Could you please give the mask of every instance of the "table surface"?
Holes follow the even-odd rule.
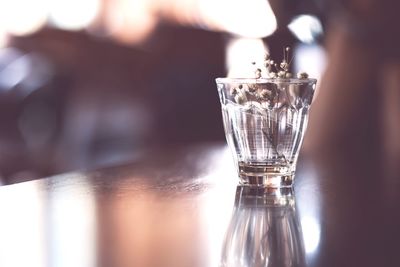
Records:
[[[362,160],[350,162],[345,159],[314,159],[301,154],[297,170],[293,196],[288,196],[282,192],[274,197],[265,193],[262,197],[237,186],[237,180],[230,154],[224,144],[203,144],[189,147],[157,149],[149,153],[136,163],[89,172],[77,172],[11,185],[0,187],[0,267],[38,266],[111,267],[140,266],[149,267],[268,266],[400,266],[398,253],[400,233],[400,193],[398,180],[395,174],[384,174],[372,164],[365,165]]]

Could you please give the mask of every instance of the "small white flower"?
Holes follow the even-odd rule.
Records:
[[[281,78],[285,78],[286,74],[286,72],[284,71],[279,71],[278,73],[278,77]]]
[[[297,78],[302,79],[307,79],[308,78],[308,74],[305,72],[300,72],[297,74]]]
[[[236,102],[236,103],[241,104],[242,104],[246,101],[245,97],[239,94],[237,94],[234,98]]]
[[[270,97],[271,92],[267,91],[269,90],[263,89],[260,93],[260,97],[264,99],[268,99],[269,95]]]
[[[248,92],[253,93],[257,90],[257,89],[256,85],[249,85],[248,88]]]
[[[233,88],[230,89],[230,94],[234,96],[238,93],[237,89],[233,87]]]
[[[276,76],[277,76],[275,72],[270,72],[269,75],[270,78],[276,78]]]
[[[255,72],[255,75],[257,79],[260,78],[261,78],[262,74],[262,73],[261,69],[257,68]]]
[[[289,67],[289,65],[285,60],[280,63],[280,66],[283,70],[287,71]]]

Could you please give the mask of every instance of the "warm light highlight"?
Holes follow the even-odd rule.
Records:
[[[152,3],[148,0],[116,0],[109,4],[111,8],[107,8],[105,17],[106,31],[115,38],[125,43],[136,43],[140,42],[150,35],[158,20],[153,15],[153,11],[154,5],[159,5],[156,3]]]
[[[277,24],[275,16],[267,0],[250,0],[246,1],[236,0],[203,0],[198,3],[201,16],[205,23],[210,29],[226,31],[243,37],[258,38],[269,36],[276,30]]]
[[[46,23],[47,17],[48,11],[47,13],[48,0],[37,0],[33,1],[27,0],[11,0],[7,1],[0,1],[0,24],[4,31],[10,34],[15,35],[25,35],[30,34],[36,31],[42,27]]]
[[[50,20],[55,26],[65,30],[78,30],[83,29],[89,26],[95,19],[99,11],[100,7],[100,0],[83,0],[85,1],[77,0],[52,0],[49,2],[50,14]]]

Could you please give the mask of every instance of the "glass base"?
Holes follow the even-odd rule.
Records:
[[[273,207],[294,206],[295,202],[294,197],[294,192],[292,187],[282,187],[278,188],[255,186],[251,186],[241,185],[237,186],[236,197],[236,201],[235,205],[239,205],[243,207],[256,207],[254,206],[263,207]]]
[[[271,165],[259,163],[239,163],[239,176],[241,185],[261,187],[277,188],[290,187],[293,185],[294,177],[294,172],[290,166],[286,165]]]

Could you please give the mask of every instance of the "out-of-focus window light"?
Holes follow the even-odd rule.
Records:
[[[261,60],[263,59],[266,51],[268,51],[261,39],[247,38],[235,38],[228,43],[226,60],[227,60],[228,77],[254,78],[254,74],[255,66],[252,65],[252,62],[257,62],[262,64]]]
[[[62,29],[67,30],[80,30],[85,28],[89,26],[95,19],[99,11],[100,7],[100,0],[50,0],[49,3],[49,8],[50,22],[55,26]]]
[[[203,0],[198,3],[200,12],[206,25],[211,26],[211,29],[226,31],[240,36],[247,37],[258,38],[265,37],[272,34],[276,30],[277,24],[275,16],[267,0],[250,0],[246,1],[238,0]]]
[[[2,31],[13,35],[24,35],[33,33],[43,27],[47,22],[55,27],[66,30],[81,30],[93,25],[103,7],[105,8],[101,18],[105,20],[106,30],[109,34],[123,41],[132,43],[141,41],[151,33],[157,23],[159,17],[179,23],[218,31],[225,31],[242,37],[257,38],[265,37],[273,33],[277,27],[276,18],[268,2],[264,0],[250,0],[246,1],[236,0],[112,0],[108,1],[99,0],[0,0],[0,46],[4,39]]]
[[[47,17],[48,12],[47,11],[48,0],[37,0],[33,1],[29,0],[4,0],[0,2],[0,25],[2,25],[3,29],[10,34],[17,35],[25,35],[30,34],[36,31],[42,27],[46,23]]]
[[[303,14],[295,17],[288,26],[289,29],[301,42],[306,43],[312,43],[316,41],[317,37],[321,35],[323,32],[322,24],[318,18],[312,15],[307,15]]]

